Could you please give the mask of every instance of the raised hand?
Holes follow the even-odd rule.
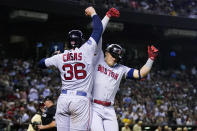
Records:
[[[120,16],[120,15],[119,11],[115,8],[110,8],[108,12],[106,14],[109,18],[113,17],[117,17],[116,18]]]
[[[152,45],[150,46],[152,47],[148,46],[148,53],[149,57],[151,60],[155,60],[158,54],[159,50],[157,48]]]
[[[91,15],[96,13],[95,9],[93,7],[89,7],[85,9],[85,13],[87,16],[91,16]]]

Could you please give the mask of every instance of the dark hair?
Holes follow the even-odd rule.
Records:
[[[46,96],[43,101],[44,102],[49,100],[53,102],[54,101],[52,96]]]

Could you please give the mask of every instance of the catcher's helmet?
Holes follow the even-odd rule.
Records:
[[[117,63],[121,61],[119,60],[121,60],[123,56],[125,51],[120,45],[116,44],[109,44],[111,45],[107,46],[106,51],[110,53],[115,59],[116,57]]]
[[[68,34],[68,48],[71,49],[75,49],[77,46],[79,49],[79,46],[80,48],[83,42],[83,36],[82,38],[83,35],[81,31],[79,30],[71,30]],[[72,42],[73,41],[75,42]]]

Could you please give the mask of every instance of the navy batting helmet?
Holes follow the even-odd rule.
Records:
[[[121,62],[119,61],[121,60],[123,56],[125,51],[120,45],[116,44],[109,44],[111,45],[107,46],[106,51],[110,53],[113,57],[117,59],[117,62]]]
[[[83,35],[81,31],[79,30],[71,30],[68,34],[68,40],[69,44],[68,42],[68,48],[73,49],[75,49],[77,46],[79,49],[79,46],[80,48],[83,42]]]

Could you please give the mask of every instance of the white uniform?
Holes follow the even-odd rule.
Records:
[[[97,54],[95,57],[96,61],[95,65],[96,65],[94,73],[94,82],[92,96],[93,94],[93,103],[92,101],[93,109],[93,114],[91,127],[91,131],[118,131],[119,127],[118,126],[117,119],[113,105],[116,93],[117,93],[122,77],[127,75],[131,68],[127,67],[123,65],[119,64],[113,67],[109,67],[107,64],[104,59],[104,54],[102,50],[101,49],[102,41],[102,37],[99,42],[99,47],[97,50]],[[108,104],[110,103],[110,105],[106,106],[104,106],[100,104],[94,103],[94,101],[101,102]],[[103,30],[105,29],[106,25],[109,22],[106,20],[102,22],[103,26]]]
[[[127,76],[126,75],[129,71],[131,69],[123,65],[119,64],[114,67],[109,67],[105,61],[104,60],[104,56],[102,51],[99,56],[99,59],[97,65],[96,63],[95,74],[93,90],[93,111],[92,125],[91,127],[92,131],[118,131],[119,126],[118,128],[117,118],[115,112],[114,107],[112,106],[114,102],[115,96],[119,88],[120,82],[123,76]],[[111,104],[111,106],[105,106],[95,103],[94,102],[95,100],[105,102],[110,102]]]
[[[113,106],[115,96],[119,88],[120,83],[123,76],[124,76],[128,73],[131,68],[125,66],[120,64],[116,65],[113,67],[108,66],[104,59],[104,58],[103,51],[100,56],[97,64],[96,64],[94,80],[93,93],[93,98],[98,100],[111,102]]]
[[[90,94],[91,92],[91,87],[93,82],[90,80],[92,80],[93,72],[92,74],[93,68],[92,63],[93,59],[93,55],[97,45],[94,39],[92,38],[91,38],[79,48],[75,48],[75,50],[65,50],[64,53],[56,55],[50,58],[47,58],[45,61],[46,66],[54,66],[59,69],[61,77],[62,83],[62,89],[73,90],[77,89],[78,90],[84,91]]]
[[[92,90],[93,78],[93,55],[97,46],[97,45],[94,39],[90,37],[90,39],[79,48],[75,48],[75,50],[65,50],[64,53],[56,55],[52,57],[45,60],[45,64],[47,67],[52,66],[54,66],[59,69],[62,81],[62,94],[59,96],[57,104],[56,119],[57,127],[58,131],[62,131],[79,130],[84,130],[84,131],[88,129],[90,125],[90,101],[89,97],[84,97],[84,92],[88,96],[90,96]],[[79,93],[82,95],[77,95]]]

